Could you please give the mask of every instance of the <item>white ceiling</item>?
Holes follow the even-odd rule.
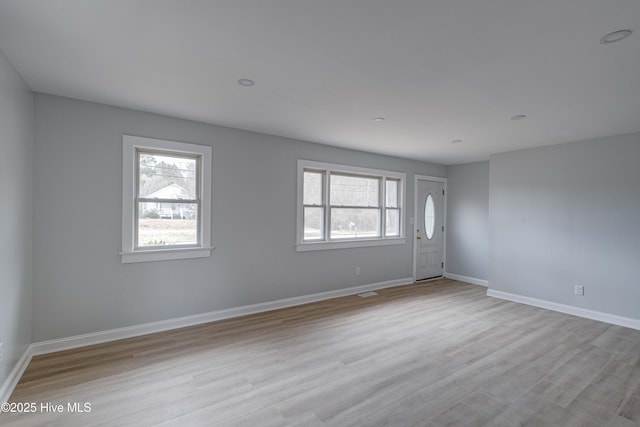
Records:
[[[43,92],[315,142],[447,164],[487,159],[490,153],[640,131],[640,0],[627,0],[99,0],[0,0],[0,47],[34,91]],[[602,35],[625,27],[636,31],[629,39],[608,46],[597,43]],[[249,89],[236,84],[239,78],[252,78],[257,84]],[[509,121],[514,114],[527,114],[525,121]],[[372,117],[386,117],[383,123],[372,123]],[[464,139],[462,144],[450,144],[453,139]]]

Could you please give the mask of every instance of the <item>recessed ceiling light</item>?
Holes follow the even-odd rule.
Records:
[[[600,44],[609,44],[617,42],[622,40],[628,37],[632,34],[632,30],[628,29],[618,30],[619,31],[612,32],[604,36],[599,40]]]
[[[376,117],[371,120],[374,122],[381,122],[385,121],[385,118],[381,117]]]
[[[242,78],[244,79],[239,79],[238,82],[241,85],[246,87],[250,87],[255,85],[255,84],[254,80]]]
[[[460,139],[454,139],[456,140],[452,140],[451,143],[458,144],[456,143],[460,143],[464,142]]]
[[[515,115],[511,117],[510,120],[514,121],[521,120],[526,118],[526,115]]]

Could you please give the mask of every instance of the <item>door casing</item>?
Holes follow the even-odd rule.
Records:
[[[412,243],[413,247],[413,280],[415,283],[417,276],[417,252],[418,248],[416,242],[416,221],[418,221],[418,208],[419,202],[418,185],[418,181],[426,181],[439,182],[443,183],[444,188],[443,219],[443,224],[444,228],[443,237],[442,260],[443,264],[443,277],[446,277],[447,271],[446,253],[447,231],[447,226],[446,222],[447,216],[447,199],[448,195],[447,186],[447,178],[414,174],[414,209],[413,222],[410,222]]]

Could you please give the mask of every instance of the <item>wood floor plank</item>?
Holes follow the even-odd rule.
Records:
[[[483,288],[445,279],[379,290],[375,298],[346,297],[34,357],[11,397],[12,402],[91,403],[91,413],[68,413],[0,414],[0,424],[10,426],[186,426],[384,426],[508,426],[525,425],[554,426],[640,426],[640,331],[487,297]]]

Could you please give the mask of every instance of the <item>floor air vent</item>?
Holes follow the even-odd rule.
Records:
[[[365,298],[375,296],[379,295],[377,294],[379,293],[372,291],[368,291],[370,292],[366,292],[358,294],[359,297]]]

